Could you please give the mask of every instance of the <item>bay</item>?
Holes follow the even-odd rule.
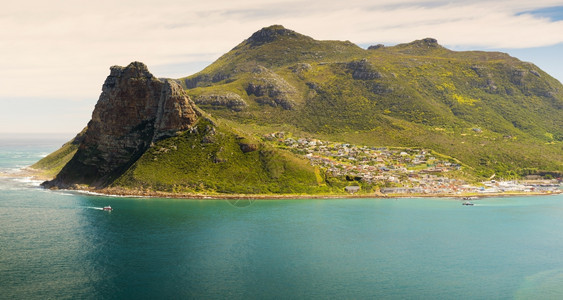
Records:
[[[554,299],[563,294],[563,196],[489,198],[475,201],[476,206],[463,206],[456,199],[333,199],[245,201],[156,199],[99,196],[39,189],[37,181],[2,177],[0,181],[0,299],[100,298],[111,299],[199,298],[259,299],[285,298],[298,299],[355,298],[418,299],[454,298],[459,299]],[[61,141],[5,141],[0,141],[0,171],[7,172],[30,164],[61,145]],[[112,213],[100,209],[107,205],[114,207]]]

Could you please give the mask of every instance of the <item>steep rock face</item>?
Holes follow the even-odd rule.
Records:
[[[166,137],[173,136],[179,132],[189,129],[193,123],[194,124],[197,119],[196,111],[194,110],[193,103],[185,93],[182,87],[172,80],[166,80],[162,88],[156,118],[154,125],[155,131],[153,137],[153,141]]]
[[[177,83],[171,80],[159,80],[150,73],[145,65],[139,62],[134,62],[126,67],[112,66],[111,71],[103,86],[102,92],[96,105],[83,140],[80,144],[78,152],[53,181],[44,183],[47,186],[68,187],[74,184],[88,184],[98,186],[103,186],[109,183],[111,179],[122,172],[147,150],[153,142],[162,138],[172,136],[178,132],[189,129],[196,121],[198,117],[192,102]]]

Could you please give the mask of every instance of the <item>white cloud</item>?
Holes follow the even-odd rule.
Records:
[[[82,99],[86,97],[97,98],[102,83],[111,65],[125,65],[134,60],[140,60],[151,66],[177,64],[195,65],[202,61],[212,61],[262,27],[274,24],[280,24],[317,39],[349,40],[356,43],[377,43],[394,44],[427,37],[436,37],[441,44],[459,48],[519,48],[547,46],[563,42],[563,21],[553,22],[546,18],[519,13],[545,7],[560,5],[560,1],[527,1],[522,0],[506,1],[403,1],[386,0],[370,2],[365,0],[331,1],[310,1],[304,0],[282,1],[247,0],[236,1],[228,0],[192,1],[170,0],[162,2],[133,0],[117,1],[32,1],[4,3],[0,18],[0,97],[53,97]]]

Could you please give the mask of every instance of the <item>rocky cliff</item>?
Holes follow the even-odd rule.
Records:
[[[319,41],[276,25],[261,29],[199,73],[173,81],[156,79],[141,62],[124,67],[112,67],[91,120],[78,145],[73,141],[36,165],[54,171],[61,170],[53,181],[44,184],[48,187],[71,187],[75,184],[102,187],[189,193],[317,193],[322,190],[331,191],[335,187],[320,169],[316,169],[293,152],[275,148],[255,137],[282,130],[290,136],[329,140],[372,147],[423,148],[442,153],[463,164],[462,175],[470,179],[495,177],[514,178],[526,175],[562,171],[563,115],[563,85],[537,67],[502,53],[475,51],[457,52],[441,47],[435,39],[429,38],[394,46],[375,46],[368,50],[346,41]],[[181,83],[200,108],[191,102],[177,82]]]
[[[47,187],[69,187],[75,184],[86,184],[96,186],[104,186],[123,172],[131,165],[156,141],[160,139],[173,136],[192,127],[198,118],[198,114],[193,103],[180,86],[174,80],[161,80],[153,76],[144,64],[139,62],[134,62],[125,67],[115,66],[111,67],[111,72],[103,85],[102,92],[96,105],[83,139],[76,154],[57,176],[54,180],[43,183]]]

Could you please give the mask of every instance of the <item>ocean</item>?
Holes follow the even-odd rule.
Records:
[[[0,299],[188,299],[192,298],[265,299],[510,299],[554,299],[563,297],[563,196],[489,198],[475,201],[475,206],[464,206],[456,199],[409,198],[393,199],[341,199],[236,201],[218,200],[187,200],[98,196],[65,191],[50,191],[39,188],[39,182],[15,177],[0,177]],[[0,172],[13,172],[36,161],[63,144],[62,140],[5,140],[0,140]],[[115,209],[110,212],[100,209],[109,204]]]

